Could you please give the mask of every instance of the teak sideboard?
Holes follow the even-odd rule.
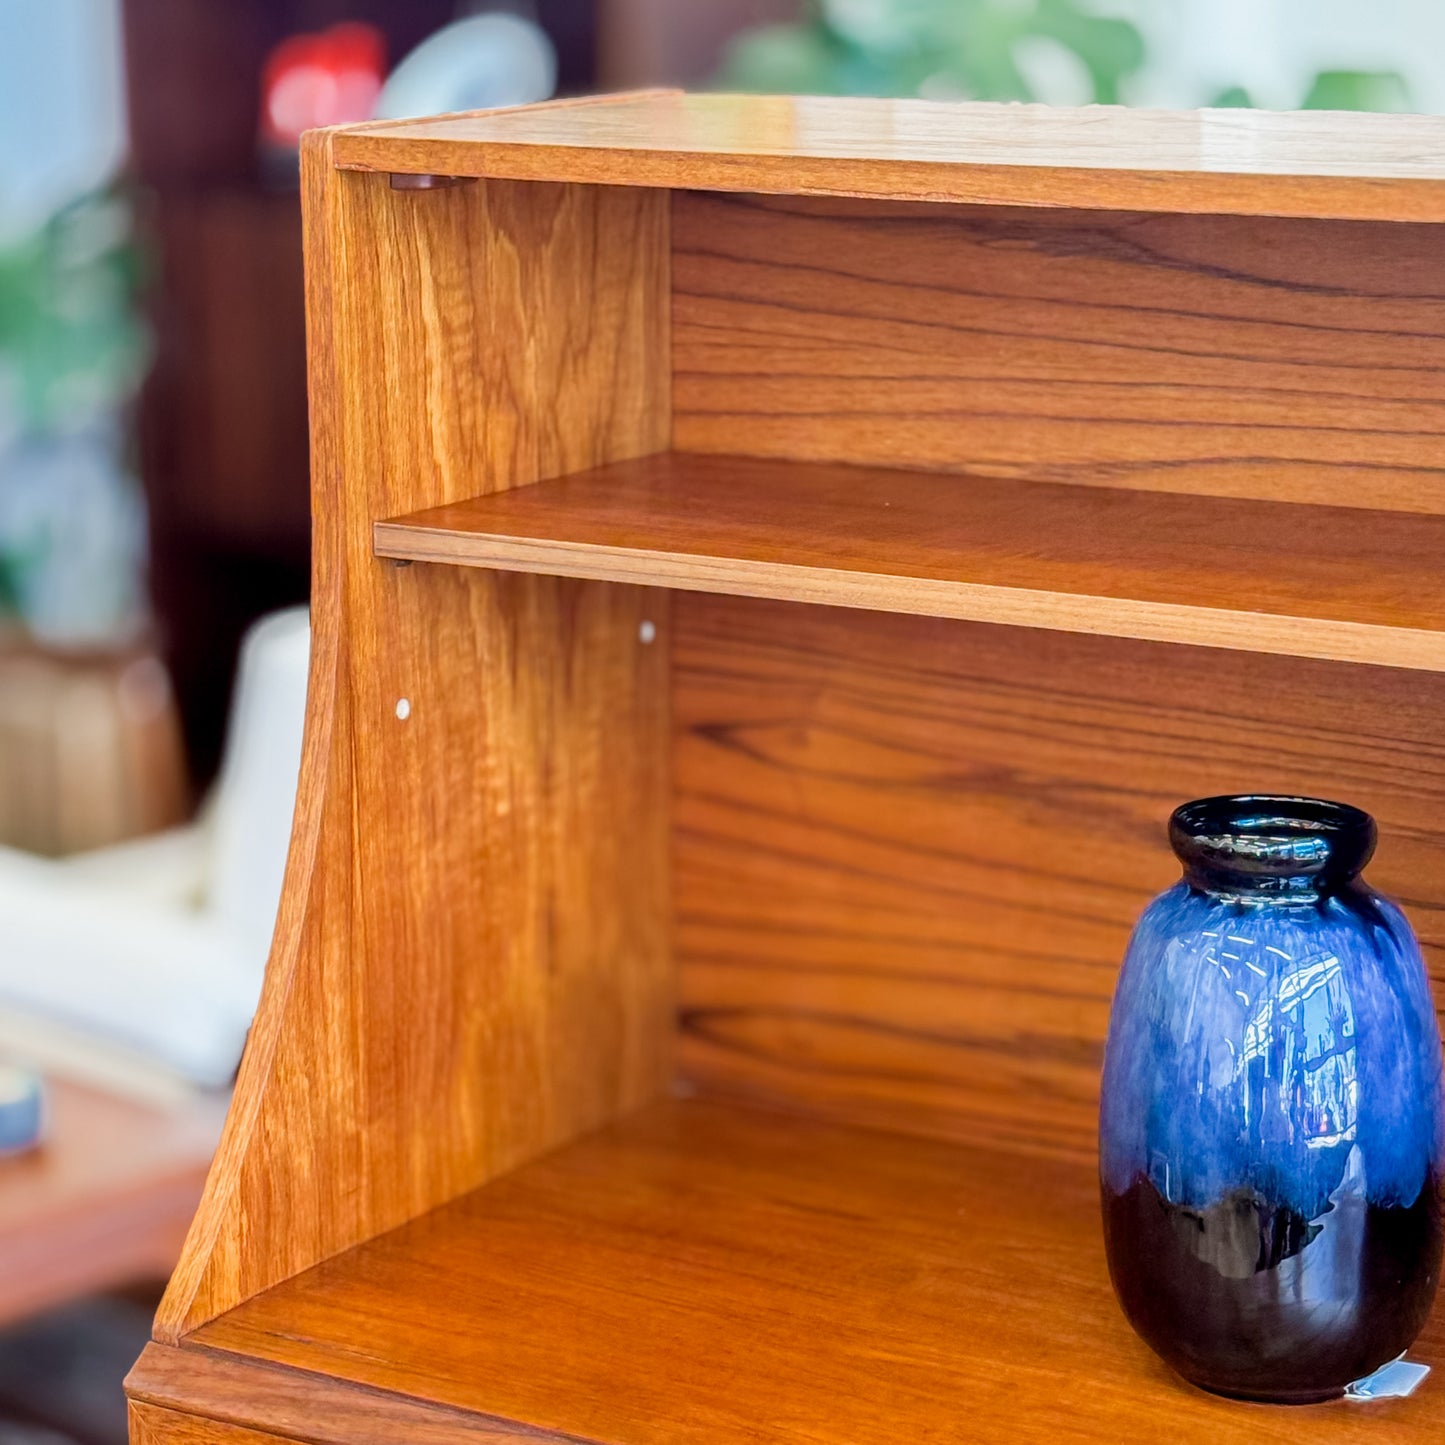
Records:
[[[1407,1401],[1283,1410],[1226,1403],[1185,1388],[1131,1335],[1108,1290],[1098,1222],[1093,1138],[1101,1048],[1117,962],[1141,904],[1175,876],[1162,822],[1181,798],[1248,789],[1339,795],[1376,813],[1385,839],[1371,878],[1406,904],[1440,982],[1445,933],[1445,120],[1383,116],[1079,109],[647,94],[313,133],[304,152],[315,515],[314,652],[307,739],[289,871],[263,999],[205,1198],[130,1389],[134,1445],[424,1442],[849,1445],[1034,1440],[1438,1442],[1445,1427],[1445,1369]],[[1415,1353],[1445,1366],[1445,1315]]]

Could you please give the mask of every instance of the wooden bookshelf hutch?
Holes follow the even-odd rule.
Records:
[[[1427,1442],[1445,1432],[1445,1370],[1407,1401],[1283,1410],[1216,1401],[1176,1381],[1129,1331],[1107,1287],[1097,1216],[1093,1137],[1101,1046],[1117,962],[1139,907],[1175,875],[1162,824],[1175,801],[1224,790],[1322,791],[1371,809],[1385,838],[1371,878],[1407,905],[1439,981],[1445,928],[1445,120],[1383,116],[1086,110],[650,94],[315,133],[304,156],[315,515],[315,652],[304,768],[288,877],[264,998],[205,1199],[130,1390],[135,1445],[589,1440],[614,1445],[873,1445],[963,1440]],[[1445,1365],[1445,1323],[1435,1322],[1416,1354]]]

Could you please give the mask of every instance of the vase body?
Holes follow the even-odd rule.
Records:
[[[1186,876],[1149,906],[1134,932],[1118,983],[1106,1049],[1100,1131],[1100,1167],[1108,1267],[1126,1316],[1146,1342],[1186,1379],[1218,1393],[1283,1403],[1326,1399],[1407,1349],[1422,1326],[1434,1297],[1441,1262],[1442,1074],[1440,1035],[1419,950],[1403,913],[1358,877],[1375,843],[1373,822],[1357,810],[1313,800],[1251,797],[1204,800],[1176,812],[1170,834]]]

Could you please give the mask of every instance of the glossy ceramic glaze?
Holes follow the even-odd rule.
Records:
[[[1100,1142],[1104,1222],[1110,1272],[1125,1312],[1144,1339],[1185,1378],[1213,1391],[1263,1400],[1304,1401],[1330,1397],[1410,1346],[1434,1299],[1441,1258],[1442,1048],[1426,975],[1410,926],[1396,905],[1370,890],[1358,876],[1374,850],[1374,822],[1358,809],[1304,798],[1240,797],[1203,800],[1176,811],[1169,831],[1185,877],[1151,904],[1135,929],[1116,991],[1106,1052]]]

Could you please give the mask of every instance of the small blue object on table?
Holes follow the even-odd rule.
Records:
[[[21,1153],[37,1146],[43,1137],[45,1116],[43,1083],[39,1077],[30,1071],[0,1064],[0,1157]]]

